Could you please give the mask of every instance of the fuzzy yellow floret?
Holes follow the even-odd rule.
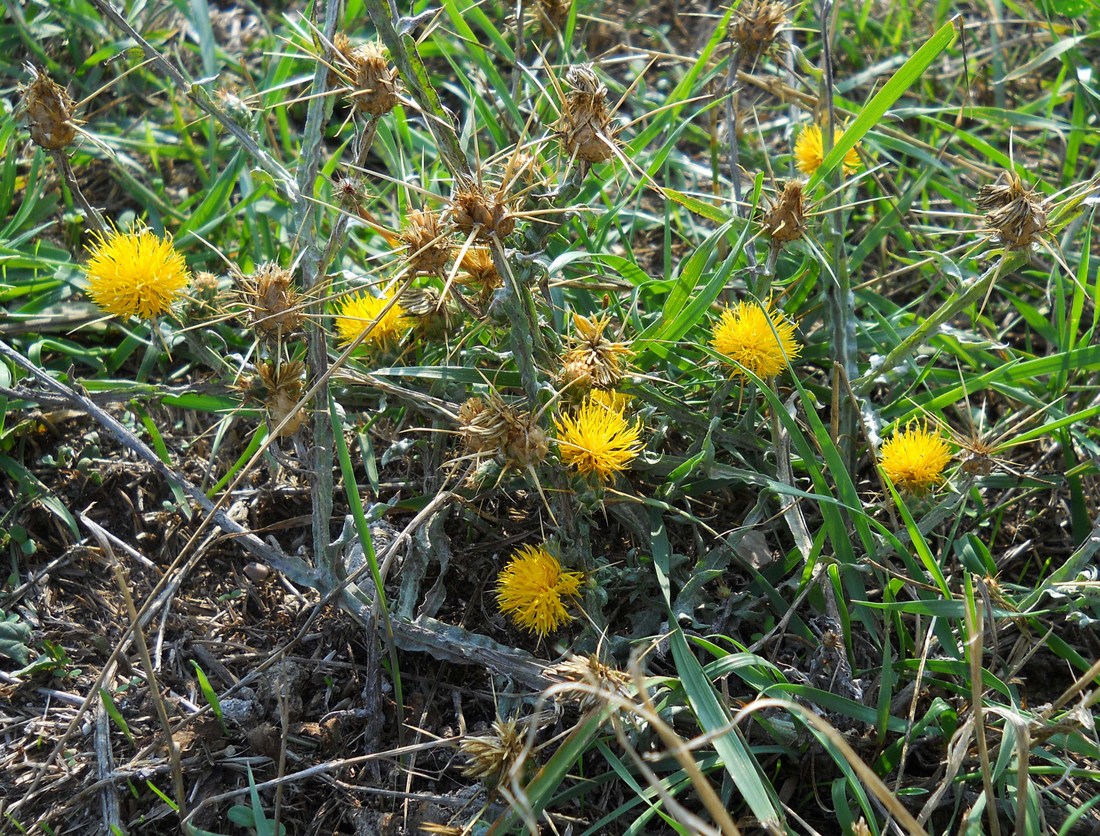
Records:
[[[795,338],[795,325],[782,313],[769,306],[765,307],[755,301],[744,301],[724,311],[713,327],[711,345],[716,351],[762,378],[769,378],[783,371],[791,361],[799,356],[802,347]]]
[[[821,166],[824,156],[822,130],[817,124],[807,124],[800,132],[796,140],[794,156],[797,168],[809,177]],[[843,172],[845,176],[851,176],[860,168],[860,159],[857,151],[858,143],[846,153],[843,162]],[[834,133],[834,145],[840,140],[844,132],[838,128]]]
[[[618,473],[626,470],[641,450],[640,424],[627,422],[623,410],[611,407],[589,396],[575,412],[558,417],[555,421],[560,456],[563,462],[583,475],[595,473],[601,481],[608,481]]]
[[[883,443],[880,452],[880,460],[884,473],[899,489],[912,494],[923,494],[943,481],[943,472],[951,458],[951,452],[947,442],[939,435],[922,425],[911,424],[904,430],[899,432]]]
[[[562,571],[559,561],[543,546],[526,545],[517,550],[498,577],[496,594],[498,607],[519,627],[544,637],[572,619],[566,608],[566,601],[579,595],[583,573]]]
[[[412,325],[399,303],[389,304],[393,298],[392,292],[376,297],[366,292],[347,298],[337,311],[336,326],[340,344],[346,346],[354,342],[367,330],[364,343],[371,346],[382,347],[396,342],[411,329]]]
[[[183,256],[174,248],[170,236],[162,238],[145,229],[126,234],[115,229],[96,240],[85,270],[88,281],[88,295],[100,309],[114,316],[151,318],[167,312],[173,303],[190,281],[190,276]]]

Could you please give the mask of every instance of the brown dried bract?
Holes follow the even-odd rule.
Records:
[[[538,26],[545,35],[552,35],[562,30],[568,18],[573,4],[571,0],[536,0],[529,8],[529,19]]]
[[[390,66],[382,46],[374,42],[353,46],[349,38],[343,33],[337,33],[332,41],[335,49],[334,69],[329,72],[328,83],[333,86],[341,84],[348,89],[347,98],[357,110],[378,117],[390,112],[398,103],[398,70]]]
[[[571,385],[581,391],[591,388],[613,390],[622,379],[626,368],[626,359],[631,352],[625,343],[611,341],[603,335],[610,321],[609,316],[588,318],[574,313],[574,325],[577,334],[570,339],[571,346],[564,355],[562,369],[559,376],[563,385]]]
[[[752,0],[735,10],[735,19],[729,26],[729,37],[740,49],[742,62],[751,66],[771,49],[780,50],[786,45],[777,39],[779,34],[788,22],[788,9],[784,4],[767,0]]]
[[[1027,189],[1019,177],[1012,173],[1006,173],[1006,182],[990,184],[980,187],[976,202],[978,207],[986,211],[986,227],[1010,249],[1021,249],[1031,246],[1046,232],[1048,208],[1046,199],[1036,191]]]
[[[446,230],[446,226],[439,213],[428,211],[413,211],[408,213],[400,239],[406,248],[406,259],[410,269],[414,274],[427,275],[443,275],[451,253],[451,242]]]
[[[572,89],[566,93],[556,130],[564,149],[569,156],[589,163],[600,163],[613,157],[618,130],[612,124],[612,116],[607,107],[607,89],[598,79],[590,65],[571,66],[564,78]]]
[[[549,450],[549,441],[546,433],[531,414],[508,405],[497,394],[491,394],[487,400],[477,397],[471,398],[462,404],[458,413],[461,435],[468,451],[477,456],[487,455],[499,458],[507,465],[522,469],[542,462]]]
[[[257,330],[259,336],[266,339],[277,339],[296,333],[301,327],[303,320],[302,309],[304,298],[294,286],[292,273],[274,262],[268,262],[259,266],[252,275],[246,276],[236,270],[236,277],[250,315],[250,325]]]
[[[261,361],[258,365],[256,375],[243,377],[236,387],[245,397],[264,404],[269,425],[273,431],[287,416],[292,416],[278,433],[278,437],[288,437],[297,431],[306,420],[306,412],[304,408],[295,409],[302,396],[305,386],[305,366],[301,361]]]
[[[805,222],[806,202],[803,188],[804,184],[802,180],[793,179],[787,181],[774,204],[764,213],[761,219],[762,229],[777,247],[801,239],[805,233]]]
[[[516,220],[507,202],[500,193],[490,193],[479,183],[455,192],[450,208],[450,217],[458,231],[466,235],[473,234],[477,240],[486,240],[493,236],[503,239],[515,229]]]
[[[34,71],[34,76],[30,84],[25,87],[15,115],[25,117],[32,141],[37,145],[47,150],[60,150],[72,143],[75,138],[79,121],[73,117],[74,104],[66,89],[41,72]]]

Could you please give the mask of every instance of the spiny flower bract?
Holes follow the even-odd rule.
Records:
[[[911,424],[882,444],[880,451],[880,462],[885,473],[892,483],[905,492],[918,495],[926,492],[943,481],[943,472],[951,458],[951,451],[946,440],[923,425]]]
[[[595,473],[601,481],[607,481],[628,468],[641,449],[639,424],[626,421],[623,409],[613,408],[589,396],[575,412],[555,418],[560,457],[563,462],[583,475]]]
[[[544,637],[572,619],[565,606],[565,599],[578,597],[583,579],[583,573],[562,571],[559,561],[543,546],[525,545],[518,549],[498,576],[496,594],[498,606],[518,627]]]
[[[336,327],[341,345],[346,346],[354,342],[365,331],[370,329],[364,340],[365,344],[377,347],[387,346],[395,342],[409,330],[412,324],[405,315],[405,311],[396,300],[386,311],[387,304],[394,298],[390,291],[379,298],[368,293],[362,293],[350,297],[339,307],[336,318]]]
[[[822,131],[819,125],[813,124],[807,124],[801,130],[796,140],[794,156],[797,168],[806,175],[813,175],[820,166],[824,157]],[[843,160],[843,172],[845,176],[851,176],[860,168],[860,159],[857,151],[858,143],[846,153]],[[834,132],[834,145],[843,137],[843,130],[837,128]]]
[[[115,230],[100,236],[93,246],[85,271],[89,283],[87,293],[94,303],[105,312],[117,316],[151,318],[167,312],[175,300],[189,283],[190,277],[184,258],[174,247],[170,236],[162,238],[145,228],[137,232],[122,232]]]
[[[770,378],[783,371],[791,361],[799,356],[802,347],[795,338],[795,325],[781,311],[777,311],[769,304],[766,308],[756,301],[743,301],[725,310],[713,327],[711,345],[716,351],[762,378]]]

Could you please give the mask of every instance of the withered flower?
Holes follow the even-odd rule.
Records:
[[[73,116],[74,104],[66,89],[41,72],[31,68],[33,76],[31,83],[23,88],[22,97],[15,114],[17,118],[21,116],[26,119],[32,141],[37,145],[47,150],[60,150],[72,143],[76,135],[76,127],[80,122]]]
[[[590,65],[575,65],[566,72],[565,81],[571,88],[565,95],[556,129],[563,147],[569,156],[591,164],[606,161],[613,156],[618,129],[612,125],[613,119],[607,105],[607,88],[601,83]]]
[[[275,340],[297,333],[303,322],[303,307],[304,297],[293,284],[293,277],[290,271],[274,262],[262,263],[251,275],[244,275],[234,266],[233,271],[246,307],[250,315],[250,324],[262,339]]]

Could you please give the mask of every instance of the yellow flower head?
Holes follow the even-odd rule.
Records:
[[[559,562],[544,546],[526,545],[516,551],[497,579],[497,603],[503,613],[509,616],[516,626],[544,637],[572,619],[566,608],[564,600],[579,597],[583,574],[578,572],[563,572]]]
[[[584,476],[595,472],[601,481],[607,481],[626,469],[642,449],[639,423],[632,424],[624,418],[624,408],[613,408],[589,396],[575,413],[561,416],[555,419],[560,457],[565,464],[574,468]]]
[[[881,445],[880,462],[887,477],[900,489],[908,493],[919,495],[926,492],[943,481],[943,472],[951,458],[950,448],[944,439],[924,426],[911,423],[906,429],[895,434]]]
[[[770,304],[766,308],[756,301],[743,301],[731,308],[727,308],[713,327],[711,344],[713,348],[731,361],[735,361],[761,378],[769,378],[783,371],[791,361],[799,356],[802,347],[795,338],[795,324],[780,311],[775,310]]]
[[[88,281],[88,294],[94,303],[105,312],[115,316],[151,318],[167,312],[189,282],[190,276],[183,256],[173,247],[170,235],[162,239],[145,228],[137,232],[124,233],[114,229],[106,235],[99,236],[93,247],[85,270]]]
[[[800,171],[808,176],[812,175],[820,166],[824,158],[822,131],[817,124],[807,124],[801,130],[796,140],[795,151],[796,166]],[[844,176],[851,176],[860,168],[860,160],[857,150],[860,144],[860,142],[846,153],[842,164]],[[834,146],[843,134],[843,130],[837,129],[834,133]]]
[[[365,331],[369,330],[364,340],[367,345],[382,347],[392,344],[411,329],[412,325],[399,303],[395,302],[382,314],[387,305],[393,298],[393,293],[389,292],[378,298],[368,293],[363,293],[347,298],[337,311],[336,324],[340,344],[344,346],[350,345]]]

